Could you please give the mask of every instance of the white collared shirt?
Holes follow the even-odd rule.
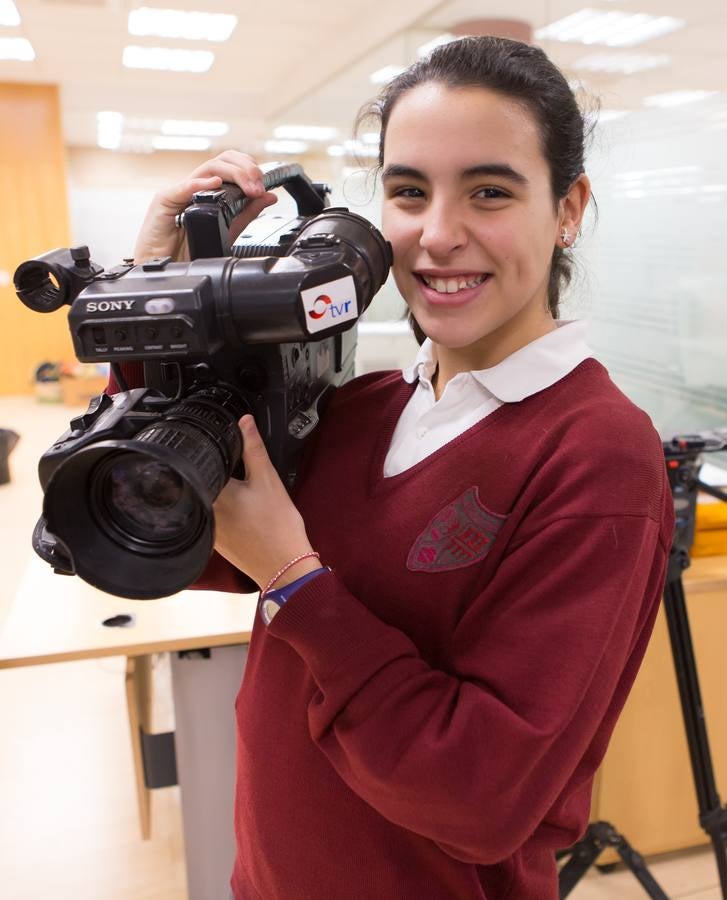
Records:
[[[436,401],[431,379],[437,368],[435,348],[428,338],[420,348],[413,365],[401,372],[407,383],[419,383],[399,418],[384,465],[384,477],[396,475],[413,466],[486,417],[504,403],[517,402],[552,385],[593,354],[585,341],[586,325],[584,321],[557,321],[555,329],[518,350],[493,367],[478,371],[458,373],[446,385],[440,399]]]

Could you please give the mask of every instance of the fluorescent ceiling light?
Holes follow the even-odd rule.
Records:
[[[208,71],[214,60],[214,54],[209,51],[146,47],[130,45],[124,48],[122,61],[124,66],[131,68],[166,70],[181,72],[185,71],[198,73]]]
[[[24,38],[8,38],[0,37],[0,60],[33,61],[35,58],[35,53],[32,46],[28,40]]]
[[[18,11],[12,0],[0,0],[0,26],[16,26],[20,24],[20,16]]]
[[[226,134],[229,130],[229,126],[226,122],[216,121],[192,120],[175,120],[170,119],[162,121],[161,126],[162,134],[167,135],[221,136]]]
[[[200,151],[209,149],[211,143],[209,139],[204,137],[176,136],[154,136],[151,143],[154,149],[169,150],[179,150]]]
[[[225,14],[141,7],[130,12],[128,19],[128,32],[140,36],[159,36],[167,38],[180,38],[193,40],[224,41],[229,38],[237,23],[237,16]]]
[[[630,74],[663,66],[670,63],[671,57],[665,54],[623,54],[603,52],[588,55],[577,60],[572,64],[575,69],[588,71]]]
[[[327,141],[336,137],[337,133],[337,129],[331,127],[317,126],[293,125],[282,125],[274,128],[273,134],[276,139],[281,139]]]
[[[578,42],[588,44],[601,44],[609,46],[631,46],[681,28],[686,24],[685,20],[667,16],[656,16],[638,13],[626,13],[615,10],[605,11],[586,8],[535,31],[535,37],[540,40],[549,39],[565,42]]]
[[[647,106],[654,107],[669,108],[703,100],[717,93],[716,91],[696,90],[683,90],[648,96],[644,98],[643,103]]]
[[[369,77],[370,82],[376,84],[382,84],[387,83],[392,80],[404,71],[406,67],[402,66],[389,65],[381,68],[372,73]]]
[[[292,154],[303,153],[308,150],[308,144],[300,140],[267,140],[264,144],[264,148],[267,153],[274,154],[280,153],[285,154]]]
[[[368,132],[361,135],[362,143],[369,144],[378,145],[380,141],[380,132]]]
[[[438,47],[456,40],[455,36],[449,33],[444,33],[423,44],[417,48],[417,56],[422,57],[427,56]]]
[[[341,145],[330,145],[327,149],[327,154],[332,157],[342,157],[346,155],[346,149]]]

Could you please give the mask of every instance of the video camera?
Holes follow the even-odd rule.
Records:
[[[177,220],[186,235],[191,263],[159,258],[136,265],[132,259],[106,272],[91,260],[87,248],[57,249],[21,264],[13,277],[18,298],[34,311],[51,312],[66,304],[75,353],[82,362],[109,361],[121,393],[99,395],[40,459],[39,476],[44,492],[43,513],[33,533],[33,549],[58,572],[77,575],[102,590],[127,598],[144,599],[166,596],[192,584],[204,570],[214,547],[213,502],[232,475],[241,475],[239,417],[252,412],[276,470],[287,487],[293,484],[300,454],[331,391],[353,375],[356,322],[387,278],[392,259],[390,245],[373,225],[345,208],[326,207],[329,187],[311,182],[299,165],[278,166],[263,172],[266,191],[282,185],[296,202],[298,217],[282,222],[280,216],[260,215],[230,247],[229,228],[247,200],[237,185],[223,184],[221,190],[200,192]],[[127,389],[121,363],[143,361],[145,388]]]

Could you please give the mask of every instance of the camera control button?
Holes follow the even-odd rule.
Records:
[[[173,312],[175,308],[175,303],[172,297],[164,297],[160,298],[148,299],[144,305],[145,312],[151,315],[163,315]]]
[[[171,255],[159,258],[155,258],[147,262],[142,265],[142,270],[146,272],[161,271],[166,267],[168,263],[172,261]]]
[[[111,406],[113,402],[110,396],[106,393],[102,393],[92,399],[86,412],[79,416],[73,418],[70,423],[71,431],[77,432],[87,430],[104,410]]]

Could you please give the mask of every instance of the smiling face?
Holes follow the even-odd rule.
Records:
[[[501,94],[479,87],[450,88],[438,82],[426,82],[404,93],[394,104],[385,135],[383,169],[383,230],[394,249],[393,271],[397,286],[424,333],[436,344],[439,363],[451,372],[487,368],[555,327],[546,301],[551,260],[565,217],[567,200],[556,204],[537,122],[524,105]],[[581,199],[583,207],[588,196],[586,179]]]

